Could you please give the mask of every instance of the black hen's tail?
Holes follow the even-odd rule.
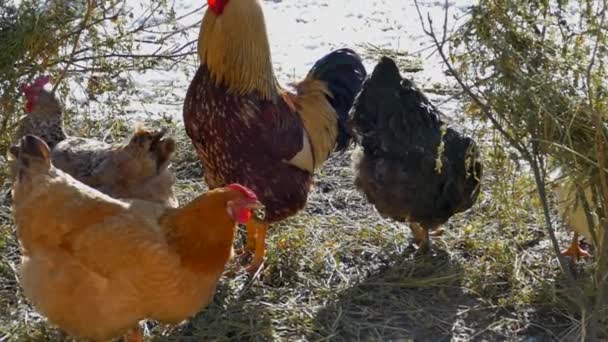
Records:
[[[316,62],[309,72],[307,77],[309,77],[326,82],[333,97],[328,99],[338,115],[339,132],[336,145],[336,150],[341,151],[348,147],[351,137],[350,133],[347,127],[349,112],[357,95],[361,89],[363,82],[366,77],[366,71],[362,63],[360,56],[350,49],[341,49],[332,52],[322,58]]]

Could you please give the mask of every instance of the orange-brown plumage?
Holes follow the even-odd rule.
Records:
[[[231,187],[215,189],[199,196],[181,208],[171,208],[159,203],[137,200],[117,200],[85,185],[52,165],[48,146],[39,138],[29,135],[21,140],[20,147],[11,150],[16,156],[16,180],[13,190],[14,214],[23,255],[19,276],[25,295],[39,311],[60,327],[74,336],[96,340],[106,340],[124,333],[146,317],[168,323],[177,323],[195,314],[206,306],[213,294],[218,280],[230,258],[237,220],[241,222],[246,213],[260,205],[252,195]]]
[[[350,141],[346,125],[349,110],[365,76],[365,70],[358,55],[352,51],[345,49],[334,51],[317,62],[304,80],[296,85],[296,93],[291,93],[280,87],[274,74],[262,8],[259,0],[218,0],[208,2],[209,8],[204,16],[199,37],[198,53],[202,63],[189,87],[184,106],[184,118],[186,129],[205,168],[205,179],[211,188],[235,182],[244,184],[254,190],[266,207],[266,216],[260,235],[265,235],[265,224],[275,222],[295,214],[305,206],[314,170],[321,166],[332,151],[344,149]],[[256,247],[256,264],[261,258]]]

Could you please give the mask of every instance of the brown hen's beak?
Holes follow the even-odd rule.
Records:
[[[151,140],[153,145],[157,143],[164,137],[167,132],[167,129],[165,128],[161,128],[161,129],[152,133]]]
[[[259,220],[264,220],[265,216],[265,206],[260,202],[256,200],[245,206],[252,211],[254,217]]]
[[[257,200],[255,200],[246,205],[247,208],[254,210],[263,210],[265,207],[262,203]]]

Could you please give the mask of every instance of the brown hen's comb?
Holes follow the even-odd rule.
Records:
[[[33,89],[37,88],[41,88],[45,86],[50,81],[50,77],[47,75],[37,77],[31,85],[23,84],[21,87],[22,92],[27,93],[31,92]]]
[[[231,184],[227,186],[228,188],[242,192],[246,197],[253,200],[257,200],[257,197],[255,193],[250,189],[242,185],[238,184],[234,183],[236,184]]]

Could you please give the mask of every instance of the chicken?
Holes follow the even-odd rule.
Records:
[[[127,144],[112,145],[95,139],[69,136],[64,132],[62,107],[55,95],[43,87],[50,81],[46,75],[35,80],[32,85],[26,85],[22,87],[26,97],[26,114],[19,122],[15,136],[15,141],[28,134],[40,136],[51,148],[55,166],[71,175],[80,181],[113,197],[124,198],[136,198],[161,202],[174,207],[178,204],[172,188],[176,179],[169,168],[171,157],[175,149],[175,140],[164,137],[166,130],[153,131],[141,125],[136,125],[133,135]]]
[[[232,248],[237,223],[246,223],[252,215],[251,211],[262,206],[254,193],[241,185],[235,184],[213,190],[199,196],[181,208],[170,208],[158,203],[140,200],[117,200],[87,186],[53,166],[48,146],[39,138],[27,134],[19,146],[10,150],[16,156],[18,173],[13,189],[13,208],[22,255],[19,277],[24,293],[34,306],[51,321],[73,336],[99,341],[111,339],[138,325],[138,321],[147,318],[171,324],[177,323],[195,314],[206,306],[212,297],[219,279],[232,254]]]
[[[127,144],[112,145],[92,139],[71,137],[59,142],[51,153],[56,167],[63,170],[82,182],[116,198],[135,198],[164,203],[175,208],[178,204],[173,189],[175,178],[169,167],[171,157],[175,150],[175,141],[171,138],[164,138],[165,130],[154,131],[141,126],[136,126],[135,131]]]
[[[591,256],[588,252],[581,247],[579,243],[579,238],[581,235],[589,242],[594,245],[603,239],[603,231],[599,222],[599,218],[592,209],[591,212],[591,222],[595,230],[596,237],[595,239],[589,227],[589,222],[584,207],[582,198],[577,190],[575,185],[570,178],[564,178],[559,180],[555,179],[557,183],[554,188],[558,206],[558,210],[564,221],[573,231],[573,238],[571,244],[568,249],[564,250],[562,254],[573,258],[577,260],[580,258],[587,258]],[[589,208],[593,208],[593,192],[591,187],[587,186],[581,191]],[[557,170],[551,177],[555,177],[556,173],[561,175],[561,170]]]
[[[433,231],[455,214],[469,209],[475,202],[480,192],[480,181],[482,174],[482,166],[478,148],[473,140],[446,126],[440,119],[438,110],[410,80],[402,78],[394,61],[386,57],[382,57],[371,75],[365,82],[351,112],[350,124],[362,147],[353,154],[353,162],[356,186],[376,208],[380,214],[398,221],[409,221],[419,252],[426,252],[430,249],[429,231]]]
[[[350,136],[346,126],[349,111],[366,75],[365,69],[359,56],[351,50],[343,49],[332,52],[315,63],[305,79],[295,85],[296,94],[289,92],[280,87],[274,74],[262,7],[258,0],[208,0],[208,7],[202,22],[198,43],[198,52],[201,63],[186,95],[183,114],[186,130],[206,171],[205,180],[211,189],[235,182],[249,187],[258,194],[266,209],[266,216],[262,222],[254,220],[247,227],[247,250],[255,252],[248,271],[256,271],[262,263],[265,252],[265,237],[268,224],[282,220],[295,214],[305,206],[315,170],[320,167],[334,150],[342,151],[349,145]]]
[[[62,118],[63,114],[63,109],[57,98],[49,91],[43,88],[51,79],[47,76],[38,77],[31,85],[24,84],[21,88],[26,97],[25,114],[19,121],[14,137],[14,141],[18,141],[24,136],[28,134],[36,135],[43,139],[49,146],[52,149],[61,141],[68,137],[64,130]]]

